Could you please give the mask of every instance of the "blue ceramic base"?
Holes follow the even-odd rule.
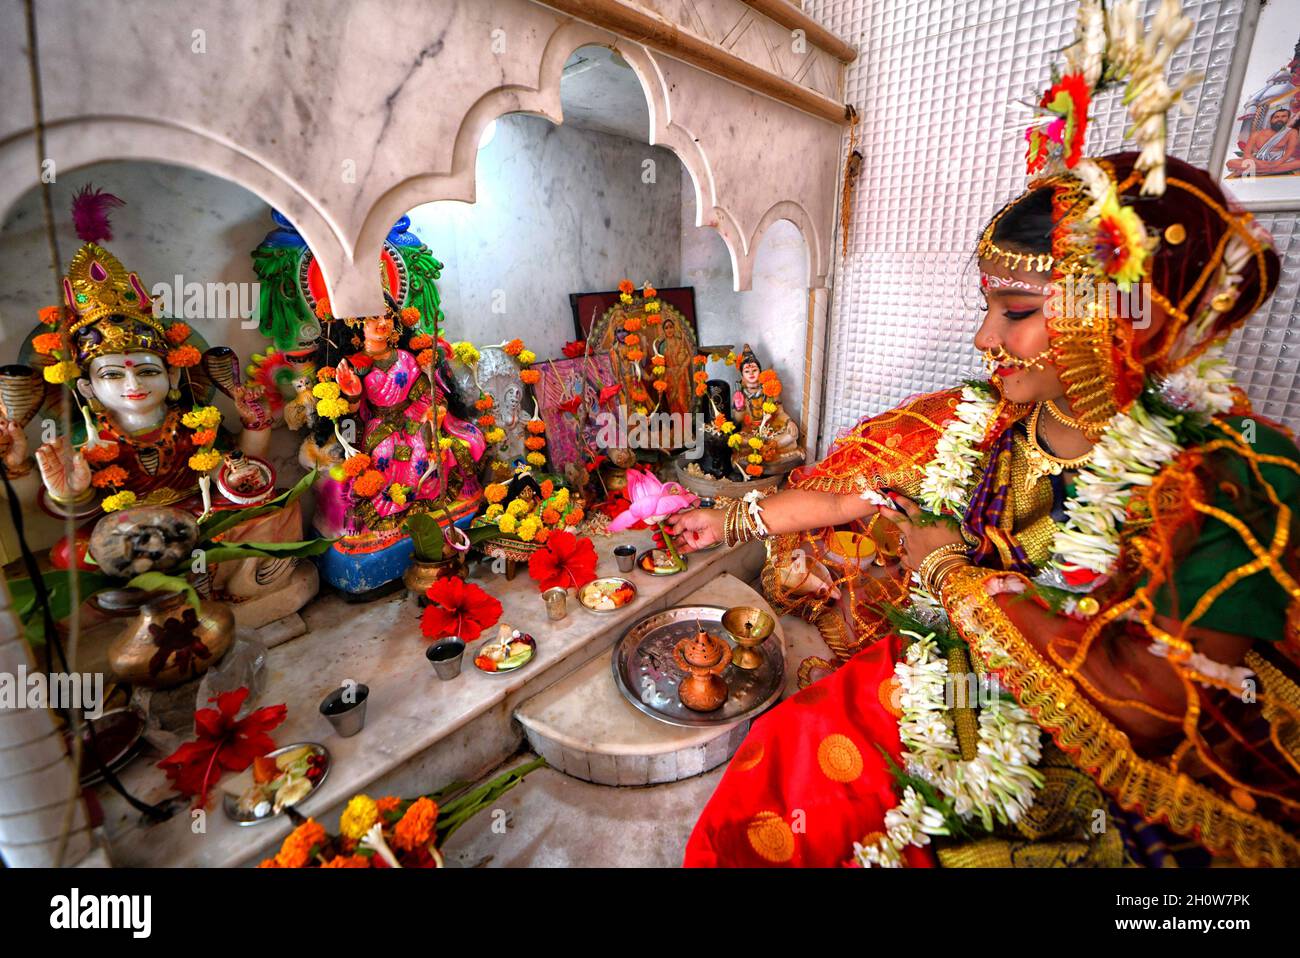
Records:
[[[322,579],[329,585],[346,594],[359,596],[375,592],[392,582],[401,578],[410,563],[413,552],[413,543],[409,536],[404,535],[387,546],[370,552],[358,553],[342,551],[337,543],[316,559]],[[475,513],[472,509],[454,523],[460,528],[467,529]]]

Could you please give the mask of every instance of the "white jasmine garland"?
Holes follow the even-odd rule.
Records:
[[[945,427],[936,444],[935,454],[925,468],[917,500],[930,513],[960,515],[964,513],[981,453],[977,446],[984,440],[997,406],[997,401],[989,392],[966,385],[961,391],[961,402],[955,408],[955,418]]]
[[[953,804],[954,811],[962,819],[991,832],[996,824],[1015,823],[1032,804],[1043,777],[1033,766],[1041,758],[1040,729],[1017,704],[999,697],[980,709],[977,756],[968,762],[961,758],[951,716],[946,705],[949,675],[946,657],[939,652],[933,633],[924,636],[903,632],[914,640],[894,669],[900,690],[902,758],[908,773],[927,782]],[[854,859],[864,867],[902,867],[902,852],[907,846],[925,847],[933,836],[950,834],[947,821],[940,810],[929,805],[910,785],[904,789],[898,806],[885,813],[885,834],[869,844],[854,843]]]

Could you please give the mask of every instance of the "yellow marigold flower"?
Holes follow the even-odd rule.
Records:
[[[360,794],[353,797],[349,802],[340,818],[340,832],[347,838],[358,841],[365,835],[378,819],[378,810],[376,802],[364,794]]]
[[[438,442],[440,450],[447,450],[452,448],[453,442],[453,438],[444,436],[439,438]]]
[[[536,452],[530,452],[526,458],[529,464],[540,467],[545,464],[546,460],[545,456]]]
[[[46,381],[55,384],[61,384],[75,381],[80,373],[78,366],[73,362],[65,360],[48,366],[43,369],[43,374]]]
[[[748,445],[755,450],[761,449],[763,445],[763,441],[760,438],[756,437],[750,437],[748,441]]]
[[[505,439],[505,431],[499,427],[495,427],[485,434],[485,440],[489,443],[499,443]]]
[[[501,516],[498,522],[498,527],[502,533],[507,534],[515,533],[517,526],[517,521],[514,515],[507,513]]]
[[[489,505],[485,513],[486,517],[490,519],[494,519],[500,516],[504,513],[504,507],[499,503],[496,503]]]
[[[514,499],[507,505],[506,510],[509,514],[516,517],[521,515],[529,510],[528,504],[521,499]]]
[[[724,434],[732,434],[736,428],[734,422],[728,420],[723,422],[720,428]]]
[[[518,353],[517,359],[521,364],[526,366],[532,364],[536,359],[536,355],[532,350],[524,349]]]
[[[389,497],[393,503],[399,506],[405,505],[407,501],[407,495],[411,488],[396,482],[391,484],[388,491]]]
[[[570,490],[566,487],[561,487],[554,496],[555,501],[558,505],[562,506],[568,503],[570,498]]]
[[[764,413],[770,414],[775,413],[777,408],[775,403],[768,401],[770,402],[764,402],[762,408]]]
[[[660,312],[661,305],[659,301],[655,300],[649,300],[644,305],[645,312],[652,314]]]
[[[728,437],[728,446],[735,449],[740,447],[743,441],[743,437],[738,434],[732,434]]]
[[[216,406],[204,406],[196,407],[182,416],[182,423],[187,427],[193,429],[213,428],[221,422],[221,412]]]
[[[205,473],[217,467],[222,459],[222,454],[214,450],[209,450],[193,454],[188,461],[189,467],[196,472]]]
[[[504,500],[507,492],[507,486],[503,483],[489,483],[484,490],[485,497],[489,503],[499,503]]]
[[[452,344],[452,351],[454,358],[467,365],[472,365],[478,361],[480,354],[473,344],[466,341],[463,341]]]
[[[751,454],[747,457],[749,462],[757,464],[762,462],[762,455],[755,453]]]
[[[528,516],[519,524],[517,535],[524,541],[532,541],[541,527],[541,521],[535,516]]]
[[[318,383],[312,388],[312,395],[319,399],[335,399],[339,398],[341,391],[337,383],[333,382],[324,381]]]
[[[336,399],[322,399],[317,402],[316,406],[316,410],[319,415],[325,418],[334,419],[344,415],[348,412],[348,403],[340,397]]]
[[[632,296],[628,293],[620,293],[620,301],[625,305],[630,305],[632,302]]]
[[[135,504],[137,500],[135,493],[127,490],[106,497],[101,503],[101,507],[104,512],[109,512],[116,511],[127,508]]]

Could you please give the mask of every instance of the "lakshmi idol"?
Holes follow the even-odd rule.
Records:
[[[775,607],[815,622],[838,661],[805,664],[833,670],[754,723],[694,829],[685,854],[687,865],[879,866],[1186,865],[1300,866],[1300,565],[1291,541],[1300,504],[1300,452],[1288,430],[1264,423],[1229,376],[1223,344],[1272,295],[1280,263],[1267,235],[1203,171],[1163,154],[1164,111],[1183,89],[1166,85],[1160,68],[1190,25],[1170,0],[1155,19],[1154,41],[1142,47],[1135,7],[1082,3],[1077,39],[1030,135],[1030,188],[994,214],[975,246],[985,312],[972,337],[990,366],[988,381],[929,394],[858,424],[779,493],[680,514],[669,523],[687,550],[763,537],[770,551],[763,582]],[[1125,97],[1142,151],[1087,159],[1080,151],[1090,94],[1113,82],[1142,83],[1144,94]],[[895,546],[899,561],[882,566],[844,562],[843,536]],[[1147,284],[1149,310],[1128,310],[1139,284]]]
[[[48,330],[32,337],[32,348],[48,382],[69,387],[62,399],[75,401],[74,423],[85,420],[86,442],[75,447],[71,436],[61,435],[37,448],[36,459],[42,483],[37,502],[49,514],[81,521],[74,554],[63,539],[51,550],[51,561],[60,569],[81,555],[94,525],[105,513],[138,505],[174,506],[199,514],[256,504],[274,497],[275,473],[263,457],[271,426],[257,387],[243,387],[230,378],[223,384],[238,408],[243,427],[236,441],[223,428],[220,410],[201,401],[211,388],[213,375],[234,369],[234,355],[222,348],[201,353],[189,325],[157,318],[142,281],[95,241],[89,241],[74,255],[63,283],[66,308],[43,311]],[[294,612],[316,591],[316,575],[309,565],[295,572],[294,561],[251,559],[213,567],[212,587],[237,604],[274,595],[278,598],[245,607],[239,623],[253,627]],[[239,524],[224,535],[225,541],[295,541],[301,537],[301,514],[295,502],[273,514]],[[102,202],[107,195],[86,189],[76,202]]]

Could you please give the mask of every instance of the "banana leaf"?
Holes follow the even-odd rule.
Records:
[[[8,583],[15,609],[24,627],[24,635],[27,641],[34,646],[43,645],[46,640],[43,615],[40,610],[35,585],[30,578],[10,579]],[[71,614],[71,574],[69,570],[50,570],[40,574],[49,598],[51,614],[55,622],[65,619]],[[118,581],[100,572],[80,571],[76,573],[81,601],[98,592],[118,586]]]
[[[314,483],[319,471],[314,469],[304,476],[289,490],[267,503],[262,505],[243,509],[214,513],[199,523],[200,542],[209,541],[239,524],[243,522],[275,512],[296,501]]]
[[[323,554],[337,540],[331,539],[314,539],[300,542],[251,542],[221,543],[204,550],[207,563],[212,564],[254,558],[306,558]]]

